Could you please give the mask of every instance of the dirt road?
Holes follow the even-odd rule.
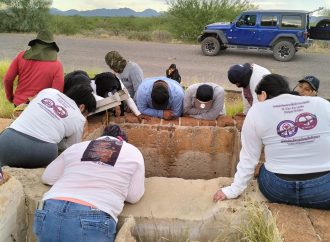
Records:
[[[228,89],[238,90],[227,81],[227,70],[231,65],[239,63],[252,62],[263,66],[271,70],[272,72],[284,75],[288,77],[292,87],[301,78],[306,75],[315,75],[321,80],[320,89],[320,96],[330,99],[330,73],[329,69],[330,58],[330,54],[318,54],[314,53],[298,52],[295,57],[291,62],[279,62],[274,60],[271,53],[262,53],[255,51],[233,50],[227,50],[218,56],[212,57],[202,56],[199,45],[175,44],[168,44],[148,42],[144,42],[110,39],[100,39],[56,36],[56,41],[60,48],[60,58],[64,66],[65,72],[81,69],[98,72],[109,70],[104,61],[104,55],[111,50],[117,50],[127,59],[136,62],[142,67],[145,77],[164,75],[167,67],[172,63],[177,64],[184,83],[189,84],[197,82],[214,82],[220,84]],[[19,51],[27,48],[27,43],[36,36],[28,34],[0,34],[0,60],[5,59],[11,60]]]

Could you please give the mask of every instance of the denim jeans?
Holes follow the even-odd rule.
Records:
[[[13,167],[32,168],[44,167],[54,160],[58,155],[57,144],[45,142],[33,137],[10,128],[9,128],[0,133],[0,166],[5,166],[5,165]]]
[[[317,178],[301,181],[288,181],[280,178],[273,173],[268,171],[264,166],[262,166],[258,177],[258,181],[260,190],[266,198],[272,202],[289,204],[303,207],[316,208],[330,210],[330,173]]]
[[[111,216],[104,212],[90,207],[67,201],[49,199],[45,201],[44,205],[42,210],[37,209],[35,213],[33,230],[38,239],[39,242],[113,242],[116,234],[116,222]]]

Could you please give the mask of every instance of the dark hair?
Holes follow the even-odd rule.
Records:
[[[72,87],[76,85],[86,85],[90,87],[92,91],[91,84],[90,86],[91,82],[89,75],[85,71],[81,70],[76,70],[65,75],[64,78],[64,93]]]
[[[106,127],[105,128],[103,132],[102,136],[110,136],[115,137],[119,139],[126,140],[124,141],[128,142],[128,138],[124,130],[119,127],[121,126],[115,125],[110,125]]]
[[[151,93],[152,104],[154,109],[162,110],[166,109],[167,106],[169,101],[169,93],[167,85],[167,83],[161,80],[159,80],[155,82]],[[161,82],[165,83],[165,85],[160,85]]]
[[[92,94],[91,87],[83,84],[81,85],[75,85],[65,92],[65,95],[75,101],[75,102],[78,106],[82,104],[86,105],[85,106],[85,107],[89,113],[94,112],[96,109],[96,101],[94,95]]]
[[[109,92],[113,92],[114,93],[120,90],[122,90],[120,82],[116,75],[110,72],[104,72],[96,75],[94,78],[96,86],[96,91],[97,95],[104,97],[107,97]]]
[[[255,90],[256,94],[259,95],[264,91],[265,91],[267,95],[267,99],[269,99],[273,98],[282,94],[286,94],[291,93],[291,91],[288,82],[284,76],[277,74],[267,74],[269,75],[265,75],[256,87]]]

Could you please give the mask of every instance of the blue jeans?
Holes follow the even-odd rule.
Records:
[[[282,203],[300,206],[302,207],[315,208],[330,210],[330,173],[317,178],[301,181],[288,181],[280,178],[273,173],[268,171],[263,165],[260,170],[258,180],[260,190],[265,197],[272,202],[277,203]]]
[[[37,209],[35,213],[33,230],[39,242],[113,242],[116,234],[116,222],[111,216],[104,212],[94,208],[67,201],[49,199],[45,201],[44,206],[42,210]]]
[[[33,168],[44,167],[53,161],[58,155],[58,149],[56,143],[51,143],[45,142],[33,137],[10,128],[9,128],[0,133],[0,166],[5,166],[5,165],[13,167],[29,168]]]

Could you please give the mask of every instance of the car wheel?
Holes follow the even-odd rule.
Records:
[[[220,50],[220,44],[218,40],[214,37],[208,37],[204,39],[201,44],[201,48],[204,55],[209,56],[214,56],[218,55],[218,54]]]
[[[276,60],[284,62],[290,61],[294,56],[296,51],[294,44],[290,41],[280,41],[276,43],[273,48],[273,55]]]

